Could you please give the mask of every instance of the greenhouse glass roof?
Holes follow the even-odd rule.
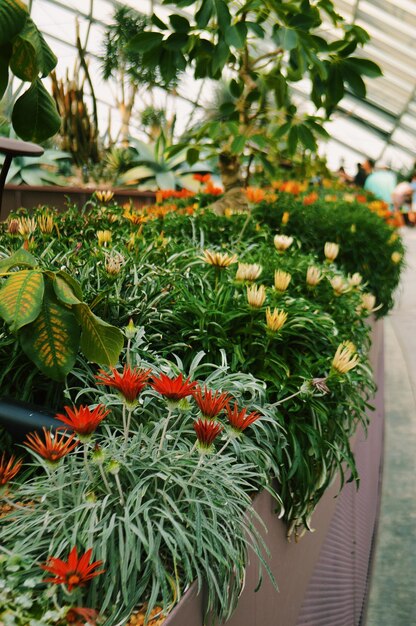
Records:
[[[349,93],[342,101],[327,126],[331,138],[322,149],[332,167],[338,167],[341,159],[350,167],[364,155],[376,159],[382,159],[396,169],[410,169],[416,159],[416,2],[412,0],[334,0],[337,9],[347,20],[365,28],[372,39],[359,54],[376,62],[382,67],[383,76],[376,79],[366,79],[367,95],[365,101]],[[63,77],[68,69],[70,76],[76,59],[76,22],[83,42],[87,41],[90,68],[100,108],[100,118],[106,128],[108,124],[108,111],[113,109],[112,124],[116,128],[118,123],[113,87],[102,79],[99,59],[102,52],[102,44],[105,25],[110,23],[116,4],[115,0],[32,0],[32,16],[59,58],[57,77]],[[202,101],[210,90],[209,85],[185,76],[175,97],[160,92],[158,96],[169,111],[180,110],[179,118],[186,121],[194,107],[193,102]],[[172,11],[152,0],[125,0],[124,4],[146,13],[154,6],[161,18]],[[295,96],[304,101],[308,84],[296,83]],[[334,35],[329,22],[321,27],[328,40]],[[141,103],[146,104],[147,94],[141,94]]]

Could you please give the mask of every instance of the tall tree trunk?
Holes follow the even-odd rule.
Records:
[[[222,181],[224,188],[224,196],[212,204],[211,207],[217,215],[223,215],[226,209],[231,209],[232,211],[245,212],[249,212],[249,204],[243,187],[243,183],[241,175],[241,167],[238,155],[233,155],[227,152],[222,152],[219,157],[219,165]]]

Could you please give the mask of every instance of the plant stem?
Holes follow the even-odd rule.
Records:
[[[126,363],[130,368],[131,364],[131,353],[130,355],[131,347],[131,339],[129,338],[127,342],[126,353]]]
[[[88,460],[88,444],[84,442],[83,445],[83,453],[85,469],[89,479],[92,483],[94,480],[93,475],[92,475]]]
[[[220,456],[225,450],[227,448],[231,441],[231,436],[230,438],[229,436],[223,445],[220,449],[215,455],[214,458]]]
[[[123,507],[125,505],[125,501],[123,493],[122,488],[118,474],[115,474],[114,476],[117,487],[120,497],[120,503]]]
[[[284,398],[270,405],[269,404],[269,408],[275,407],[297,396],[302,393],[302,389],[299,390],[291,395]]]
[[[172,414],[172,409],[168,407],[168,414],[165,420],[165,421],[160,441],[158,449],[158,456],[159,456],[162,449],[169,421],[170,421]]]
[[[112,490],[108,481],[104,470],[102,465],[100,463],[99,467],[100,473],[104,484],[109,495],[110,494],[111,496]]]
[[[127,423],[126,404],[127,403],[123,402],[122,415],[123,428],[124,436],[125,441],[127,441],[128,436]]]
[[[134,410],[133,408],[129,408],[128,410],[127,408],[127,414],[126,425],[124,435],[124,442],[127,447],[129,433],[130,429],[131,421],[132,414]]]

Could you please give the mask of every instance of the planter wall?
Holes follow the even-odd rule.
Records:
[[[316,510],[312,522],[316,531],[305,535],[298,543],[287,543],[286,527],[273,512],[273,501],[267,492],[260,493],[255,500],[255,507],[268,529],[265,539],[270,552],[269,564],[278,583],[279,591],[277,593],[265,573],[260,589],[255,593],[258,581],[258,565],[254,562],[248,565],[245,587],[236,610],[226,626],[361,626],[365,612],[380,493],[380,475],[382,464],[384,410],[383,393],[383,326],[381,320],[373,326],[372,362],[378,387],[367,436],[361,427],[357,432],[352,443],[361,480],[358,492],[354,483],[347,484],[339,494],[339,484],[334,484],[326,493]],[[203,592],[198,593],[197,585],[193,585],[165,622],[165,626],[203,626]],[[223,626],[216,622],[214,626]]]
[[[6,185],[3,194],[3,200],[1,209],[0,220],[5,220],[10,212],[22,207],[31,208],[41,205],[48,205],[63,211],[66,207],[69,199],[81,208],[88,200],[97,188],[56,187],[58,186],[41,186],[35,187],[23,185]],[[143,192],[139,191],[122,189],[113,189],[115,199],[119,204],[123,204],[131,200],[135,206],[141,206],[145,204],[152,204],[155,200],[155,193],[150,191]]]

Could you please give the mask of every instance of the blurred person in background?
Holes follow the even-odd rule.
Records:
[[[403,216],[404,224],[413,227],[415,224],[415,215],[413,209],[414,208],[412,203],[414,190],[411,183],[407,182],[400,182],[395,188],[392,194],[393,209],[395,213],[399,213]]]
[[[354,177],[353,181],[356,186],[363,187],[367,178],[373,171],[375,162],[371,159],[367,158],[363,163],[357,163],[357,171]]]
[[[388,164],[381,162],[377,164],[376,169],[371,172],[367,177],[364,184],[364,189],[374,194],[376,198],[385,201],[391,208],[393,203],[392,199],[392,195],[397,185],[397,175],[390,169]]]

